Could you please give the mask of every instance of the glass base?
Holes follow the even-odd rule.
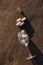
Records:
[[[26,58],[27,60],[32,59],[37,56],[35,55],[33,56],[29,56],[31,57]]]

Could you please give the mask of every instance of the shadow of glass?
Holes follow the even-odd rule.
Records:
[[[43,55],[39,49],[32,41],[31,39],[30,42],[28,45],[28,47],[32,55],[36,55],[36,57],[32,59],[31,60],[33,64],[34,65],[43,65]]]
[[[30,44],[29,42],[28,47],[32,55],[36,55],[36,57],[32,59],[31,60],[33,64],[34,65],[43,65],[43,55],[39,49],[33,42],[31,39],[32,38],[34,33],[35,33],[35,31],[32,26],[30,21],[28,19],[26,15],[25,15],[23,11],[21,13],[23,17],[26,17],[27,19],[25,22],[25,23],[26,24],[19,28],[22,30],[23,30],[24,28],[25,32],[26,30],[30,38]]]
[[[35,31],[32,26],[30,21],[28,19],[23,12],[21,12],[22,16],[27,18],[24,22],[25,24],[21,27],[20,28],[22,31],[24,29],[28,34],[30,38],[32,38],[34,33],[35,33]]]

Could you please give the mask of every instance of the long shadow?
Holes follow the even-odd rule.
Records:
[[[20,27],[22,31],[22,29],[26,30],[30,38],[30,42],[28,46],[29,49],[31,54],[34,55],[36,55],[36,57],[32,59],[31,60],[33,64],[34,65],[43,65],[43,55],[39,49],[33,42],[31,39],[32,36],[33,38],[33,33],[34,35],[35,31],[32,26],[29,20],[28,19],[23,12],[24,11],[21,12],[22,16],[26,17],[27,19],[25,22],[25,25],[21,27]]]
[[[32,59],[31,60],[33,64],[34,65],[43,65],[43,55],[39,49],[32,41],[31,39],[29,45],[28,43],[28,47],[30,51],[30,52],[32,55],[36,55],[36,57]]]
[[[30,38],[32,38],[34,33],[35,33],[35,31],[32,26],[31,23],[23,12],[21,12],[21,14],[22,16],[27,18],[27,20],[23,22],[26,23],[21,27],[20,28],[22,31],[24,29],[28,34]]]

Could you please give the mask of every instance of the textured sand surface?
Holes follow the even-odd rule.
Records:
[[[43,0],[0,0],[0,65],[43,65]],[[17,7],[20,7],[24,13],[25,15],[26,17],[27,15],[28,21],[29,22],[31,22],[28,24],[32,24],[29,26],[33,26],[30,28],[29,33],[31,31],[31,34],[32,34],[34,35],[33,36],[30,41],[29,48],[27,48],[21,44],[20,43],[18,40],[17,35],[17,34],[19,31],[20,30],[16,27],[15,23],[16,25],[16,19],[20,17],[22,17],[22,15],[17,11]],[[29,49],[32,55],[34,55],[35,54],[36,56],[37,57],[31,60],[26,60],[27,57],[29,57]],[[34,30],[36,32],[32,33],[32,32],[32,30]],[[33,29],[31,30],[31,28]]]

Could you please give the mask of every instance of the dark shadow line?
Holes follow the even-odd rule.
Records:
[[[29,45],[28,43],[28,47],[30,51],[30,52],[32,55],[36,55],[36,57],[32,59],[31,60],[33,64],[34,65],[43,65],[43,55],[39,49],[33,42],[31,39]]]

